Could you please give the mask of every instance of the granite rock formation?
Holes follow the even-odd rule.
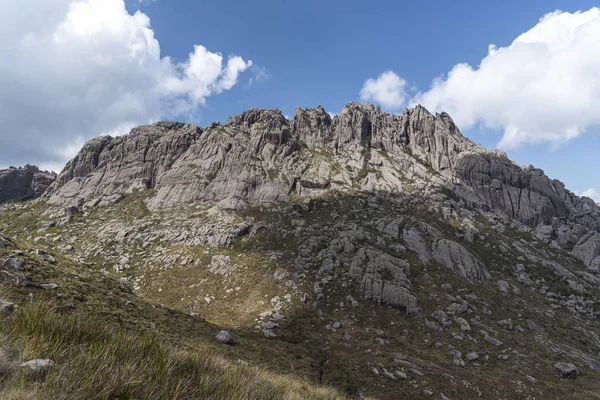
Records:
[[[36,198],[42,195],[47,189],[56,179],[56,173],[45,171],[41,171],[36,166],[26,165],[24,167],[4,169],[0,170],[0,204],[12,200],[26,200]]]

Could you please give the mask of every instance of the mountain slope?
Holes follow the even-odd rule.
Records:
[[[134,129],[129,136],[94,138],[70,161],[42,200],[1,211],[0,224],[14,240],[91,266],[91,270],[129,287],[134,298],[190,316],[201,316],[217,330],[225,327],[241,339],[233,354],[219,346],[216,350],[280,373],[297,375],[318,384],[332,384],[350,396],[472,398],[595,398],[598,387],[600,248],[598,229],[600,210],[591,199],[577,197],[538,169],[516,165],[500,152],[487,150],[463,137],[447,114],[431,114],[421,107],[405,110],[402,115],[390,115],[371,105],[350,103],[333,119],[321,108],[296,111],[293,122],[285,119],[279,111],[254,109],[203,129],[190,125],[164,122]],[[558,362],[574,363],[581,374],[574,380],[561,379],[553,366]],[[185,339],[188,331],[167,326],[155,328]]]

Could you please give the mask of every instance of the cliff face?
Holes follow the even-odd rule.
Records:
[[[483,149],[462,136],[447,114],[433,115],[421,107],[407,110],[400,116],[385,113],[375,106],[350,103],[333,120],[322,108],[297,110],[293,121],[287,121],[279,111],[251,109],[230,119],[224,125],[214,124],[204,130],[189,125],[161,123],[134,129],[130,135],[117,138],[103,137],[88,142],[77,156],[66,167],[49,193],[51,202],[84,201],[118,195],[136,188],[154,188],[158,191],[153,207],[172,206],[192,201],[223,202],[223,206],[242,207],[247,204],[285,201],[291,193],[304,194],[320,190],[352,188],[402,190],[401,177],[420,177],[424,179],[435,173],[433,179],[440,182],[451,177],[457,155],[469,149]],[[375,169],[381,171],[382,176],[374,176]]]
[[[406,110],[400,115],[389,114],[370,104],[349,103],[333,119],[322,107],[296,110],[293,121],[289,121],[277,110],[252,109],[231,118],[224,124],[213,123],[204,130],[192,125],[163,122],[134,129],[129,135],[116,138],[102,137],[89,141],[74,159],[70,161],[48,192],[50,203],[80,205],[111,204],[120,200],[123,194],[140,189],[155,189],[156,195],[147,202],[152,210],[192,203],[215,204],[224,209],[242,209],[250,205],[265,205],[288,201],[290,195],[312,196],[333,190],[344,191],[350,190],[404,192],[419,188],[427,198],[440,188],[451,190],[469,206],[482,208],[537,229],[539,234],[564,249],[571,251],[586,234],[600,230],[600,208],[590,199],[578,197],[566,189],[561,182],[549,179],[541,170],[517,165],[500,152],[487,150],[464,137],[447,114],[432,114],[420,106]]]
[[[108,204],[117,202],[123,194],[138,190],[156,187],[156,180],[171,166],[175,159],[185,152],[201,133],[201,129],[193,125],[167,122],[160,122],[150,126],[143,126],[133,129],[129,135],[114,138],[105,136],[88,141],[74,159],[68,162],[56,181],[48,190],[51,204],[79,205],[83,201],[93,201],[89,204],[104,202]]]
[[[25,167],[4,169],[0,170],[0,204],[12,200],[23,200],[35,198],[41,196],[56,178],[56,174],[52,172],[41,171],[35,166],[26,165]]]

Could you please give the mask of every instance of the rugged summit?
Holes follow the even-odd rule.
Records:
[[[162,122],[133,129],[129,135],[91,139],[67,165],[40,201],[0,207],[0,289],[12,296],[0,302],[22,307],[41,290],[67,312],[99,314],[137,331],[147,328],[171,341],[203,352],[207,345],[240,366],[248,364],[335,387],[351,398],[425,398],[460,399],[483,398],[596,398],[600,367],[600,208],[591,199],[578,197],[534,167],[517,165],[500,151],[488,150],[464,137],[446,113],[432,114],[419,105],[395,116],[368,104],[349,103],[333,118],[322,107],[296,110],[293,121],[285,118],[280,111],[252,109],[205,128],[183,123]],[[132,397],[145,397],[144,387],[135,386]],[[71,361],[56,359],[59,366]]]
[[[443,187],[452,191],[468,205],[493,211],[534,228],[549,241],[568,252],[577,247],[573,254],[590,265],[600,255],[593,232],[600,231],[600,208],[593,200],[576,196],[559,181],[549,179],[540,168],[518,166],[502,152],[488,150],[464,137],[446,113],[433,115],[421,106],[406,110],[400,115],[389,114],[370,104],[349,103],[333,119],[322,107],[296,110],[293,121],[287,120],[279,110],[261,110],[253,108],[228,120],[225,124],[214,123],[205,129],[186,124],[163,122],[136,128],[128,135],[115,138],[102,137],[89,141],[75,158],[69,162],[47,193],[51,204],[85,206],[116,203],[127,193],[142,189],[154,189],[157,193],[147,204],[153,210],[193,203],[216,204],[223,209],[242,209],[249,205],[262,205],[288,201],[290,195],[311,196],[328,192],[357,190],[401,192],[416,182],[430,197],[432,188]]]
[[[6,169],[0,169],[0,204],[12,200],[24,200],[36,198],[42,195],[53,182],[56,178],[56,173],[45,171],[40,171],[36,166],[26,165],[18,168],[13,167]]]

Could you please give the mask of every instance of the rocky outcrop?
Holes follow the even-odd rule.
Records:
[[[148,204],[153,208],[168,207],[192,202],[218,203],[225,208],[240,208],[250,204],[260,204],[287,201],[289,194],[311,195],[326,190],[360,188],[371,190],[402,190],[403,180],[429,177],[441,183],[441,176],[450,177],[457,155],[464,150],[480,148],[461,135],[447,114],[432,115],[421,107],[406,110],[401,116],[389,114],[372,105],[349,103],[337,117],[331,118],[322,107],[316,109],[296,110],[294,121],[290,122],[277,110],[252,109],[231,118],[224,125],[214,123],[204,130],[190,125],[163,122],[134,129],[130,134],[118,138],[102,137],[89,141],[75,158],[69,162],[48,194],[51,204],[98,204],[101,200],[116,201],[125,193],[140,189],[156,188],[156,195]]]
[[[438,239],[434,244],[433,258],[438,262],[454,271],[465,278],[479,280],[486,280],[490,278],[490,274],[484,264],[461,245],[455,242],[445,239]]]
[[[560,181],[549,179],[542,170],[530,166],[522,167],[509,160],[504,153],[497,151],[468,151],[460,154],[454,170],[454,177],[461,183],[467,185],[487,208],[500,211],[513,219],[534,227],[540,224],[559,226],[565,221],[583,225],[588,229],[599,229],[600,207],[591,199],[579,197],[567,190]]]
[[[56,178],[56,173],[45,171],[41,171],[35,166],[28,165],[18,168],[13,167],[0,170],[0,204],[12,200],[26,200],[36,198],[42,195],[53,182]]]
[[[571,254],[577,258],[583,261],[587,266],[591,266],[594,264],[600,263],[600,233],[591,231],[585,235],[581,238],[572,251]]]
[[[75,158],[68,162],[56,181],[48,190],[49,203],[63,206],[70,205],[81,205],[87,201],[90,206],[106,199],[109,203],[118,201],[121,195],[132,191],[155,188],[160,178],[203,132],[200,128],[188,124],[165,122],[160,122],[152,125],[135,128],[127,135],[114,138],[107,136],[100,137],[87,142]]]
[[[378,250],[361,248],[357,252],[350,265],[348,273],[355,281],[359,283],[363,298],[390,305],[394,307],[405,309],[408,315],[416,314],[419,311],[417,303],[417,299],[412,293],[412,284],[408,278],[410,275],[410,264],[404,260],[398,259]]]
[[[389,114],[370,104],[349,103],[333,119],[322,107],[296,110],[293,121],[287,120],[279,110],[252,109],[230,118],[225,124],[214,123],[204,129],[188,124],[164,122],[136,128],[128,135],[116,138],[102,137],[89,141],[75,158],[70,161],[47,193],[50,204],[82,206],[104,205],[119,201],[123,195],[136,190],[154,189],[155,194],[146,201],[151,211],[192,203],[218,206],[223,209],[241,209],[251,205],[266,205],[288,201],[290,195],[313,196],[329,191],[381,191],[394,193],[419,191],[423,196],[440,201],[449,196],[465,205],[491,211],[534,228],[539,236],[570,252],[587,233],[600,231],[600,207],[589,198],[581,198],[566,189],[561,182],[549,179],[540,169],[518,166],[501,152],[487,150],[464,137],[446,113],[432,114],[420,106],[405,110],[401,115]],[[486,277],[482,269],[476,266],[477,272],[462,271],[477,279]],[[429,255],[416,248],[422,263],[427,263]],[[585,250],[588,255],[597,252],[596,248]],[[419,245],[409,237],[409,245]],[[453,212],[447,206],[443,212]],[[453,260],[452,265],[464,265]]]

